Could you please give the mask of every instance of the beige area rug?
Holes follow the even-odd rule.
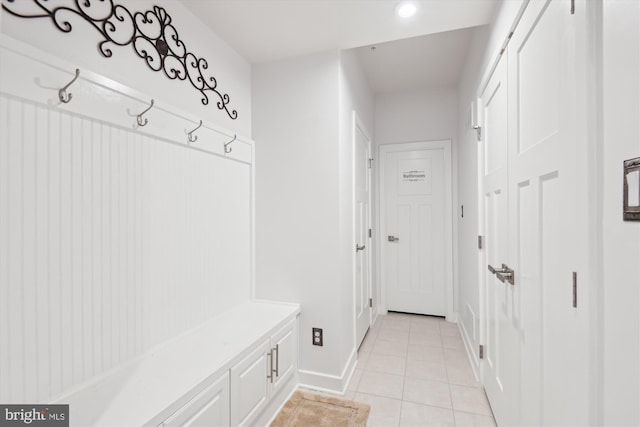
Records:
[[[286,403],[269,427],[331,427],[365,427],[370,411],[370,405],[307,392],[296,391]]]

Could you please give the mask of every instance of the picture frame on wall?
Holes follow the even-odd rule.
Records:
[[[623,171],[623,221],[640,221],[640,157],[630,159],[624,161]]]

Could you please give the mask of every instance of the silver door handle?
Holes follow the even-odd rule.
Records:
[[[505,273],[509,271],[508,267],[504,264],[502,264],[502,267],[498,269],[495,268],[490,265],[488,265],[488,270],[493,274],[501,273]]]
[[[502,264],[502,269],[496,269],[490,265],[488,265],[488,270],[493,274],[495,274],[498,279],[503,283],[506,281],[512,285],[514,285],[514,278],[515,274],[514,271],[505,264]]]
[[[360,251],[365,249],[365,245],[359,246],[361,245],[356,245],[356,252]]]
[[[512,283],[513,273],[511,272],[496,272],[496,276],[503,284],[505,281],[505,280],[509,282],[510,283]]]
[[[389,235],[388,237],[388,241],[391,242],[395,242],[399,241],[399,238],[392,235]]]

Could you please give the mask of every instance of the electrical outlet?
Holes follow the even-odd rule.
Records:
[[[323,330],[320,328],[312,328],[312,344],[318,346],[323,346]]]

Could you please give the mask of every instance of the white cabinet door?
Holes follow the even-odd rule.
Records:
[[[225,373],[222,377],[191,400],[182,408],[164,422],[164,427],[219,427],[228,426],[230,418],[229,407],[229,374]]]
[[[268,403],[269,395],[270,381],[268,377],[270,374],[270,362],[269,358],[271,353],[270,341],[266,340],[239,363],[231,368],[231,425],[236,426],[248,426],[258,416]]]
[[[274,359],[273,363],[274,369],[271,383],[272,389],[272,394],[276,394],[292,377],[297,369],[297,330],[296,323],[294,320],[271,337],[271,347],[277,350],[273,351]]]

